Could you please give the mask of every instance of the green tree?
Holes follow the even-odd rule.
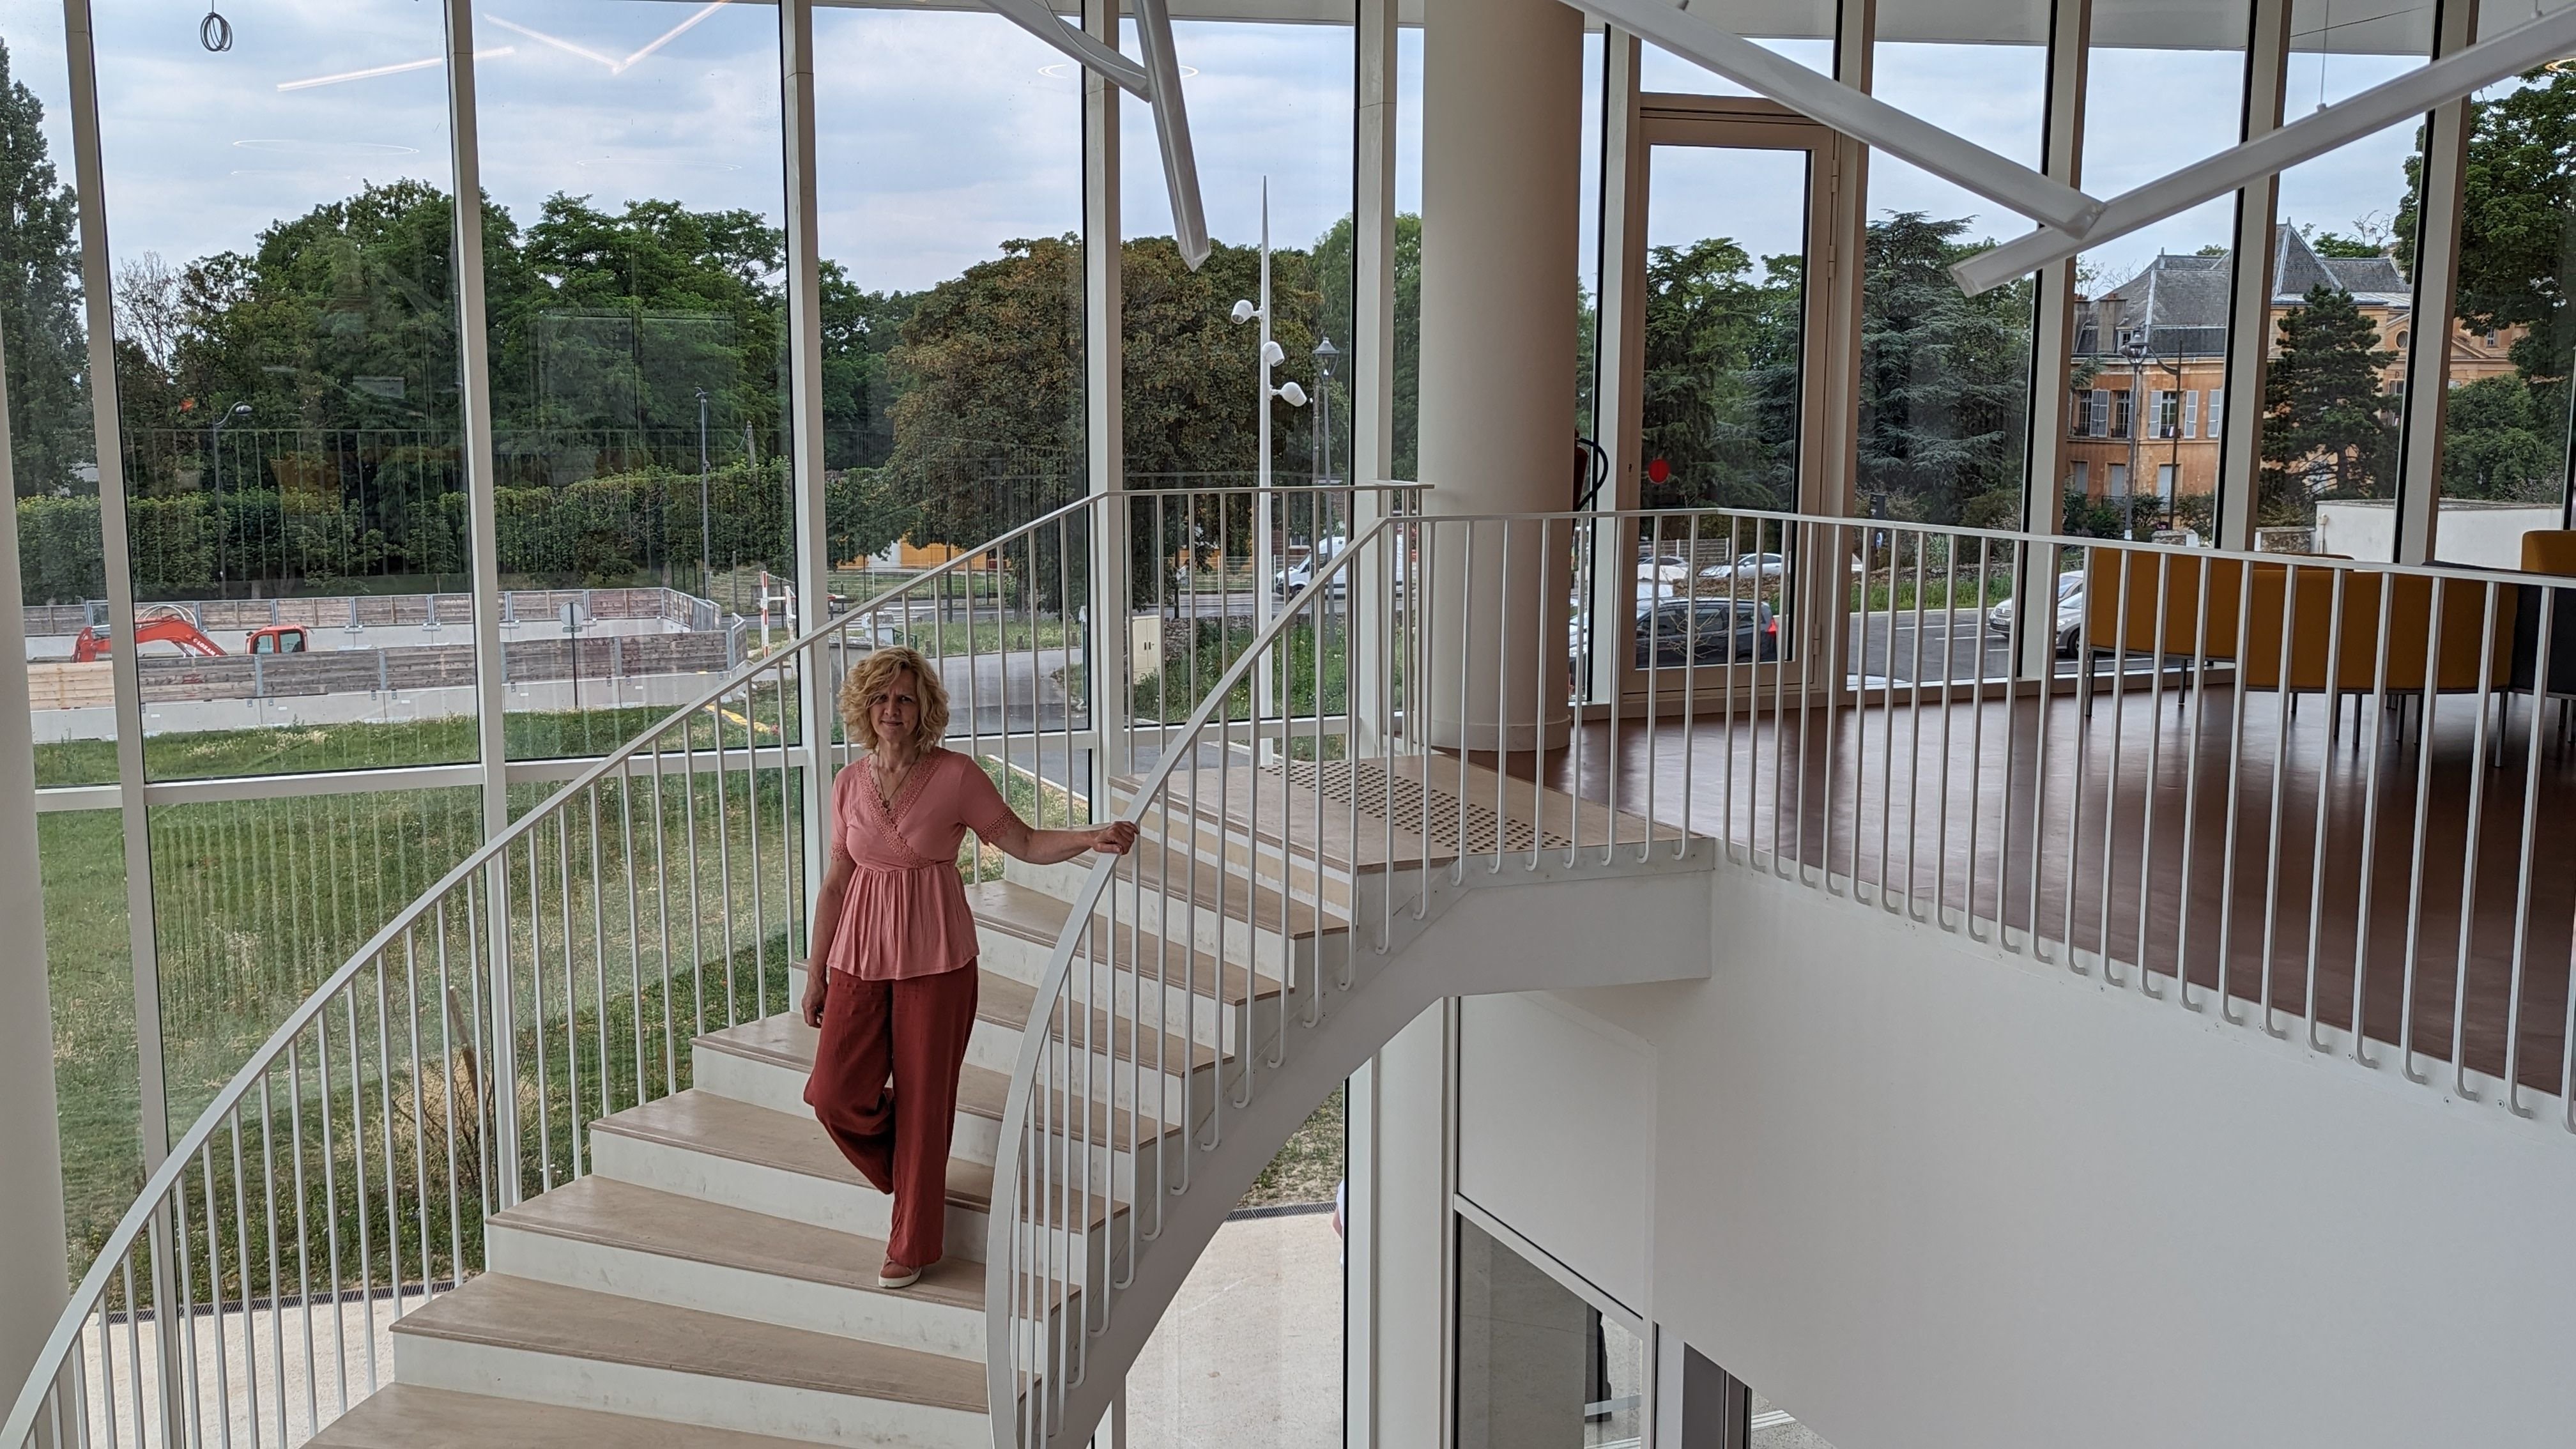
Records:
[[[1992,242],[1962,243],[1969,223],[1911,212],[1893,214],[1868,226],[1862,321],[1859,491],[1886,498],[1895,516],[1945,524],[1993,513],[1992,495],[2018,496],[2024,471],[2033,293],[2027,280],[1966,297],[1948,273],[1949,266]]]
[[[2447,393],[2442,466],[2442,497],[2557,502],[2565,458],[2565,383],[2536,388],[2515,376],[2490,376],[2467,383]]]
[[[2376,329],[2347,292],[2320,283],[2278,320],[2278,349],[2266,376],[2260,513],[2269,521],[2306,522],[2317,496],[2378,497],[2395,461],[2397,431],[2379,377],[2398,354],[2375,349]]]
[[[2576,342],[2576,320],[2568,316],[2568,285],[2576,273],[2576,154],[2576,74],[2540,69],[2523,75],[2523,86],[2490,99],[2474,100],[2463,185],[2462,233],[2455,314],[2462,323],[2476,329],[2526,328],[2511,356],[2525,379],[2564,377]],[[2420,135],[2417,154],[2407,162],[2408,198],[2397,218],[2398,256],[2411,269],[2423,161]]]
[[[1803,287],[1798,257],[1766,257],[1760,267],[1731,239],[1712,238],[1650,251],[1646,277],[1642,455],[1662,461],[1671,472],[1668,483],[1647,483],[1644,501],[1650,507],[1724,506],[1767,508],[1792,507],[1796,500],[1797,390]]]
[[[1419,479],[1418,432],[1421,268],[1421,217],[1414,213],[1399,213],[1394,222],[1393,289],[1392,436],[1389,443],[1394,478]],[[1357,314],[1348,293],[1355,279],[1354,221],[1348,214],[1333,225],[1314,247],[1314,269],[1322,296],[1325,326],[1347,352],[1353,335],[1350,320]],[[1349,418],[1347,390],[1336,397],[1337,415]],[[1350,370],[1346,363],[1343,370],[1346,386]]]
[[[58,180],[42,130],[43,107],[32,92],[12,76],[8,46],[0,39],[0,341],[5,341],[15,483],[19,494],[43,493],[72,485],[75,465],[95,458],[88,420],[75,199],[71,188]]]

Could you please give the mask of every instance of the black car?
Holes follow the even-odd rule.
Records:
[[[1641,611],[1636,622],[1635,667],[1675,667],[1776,660],[1778,646],[1776,620],[1769,604],[1749,599],[1700,598],[1660,601]]]

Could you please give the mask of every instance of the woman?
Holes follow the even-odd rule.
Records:
[[[1077,830],[1035,830],[1018,818],[977,761],[940,747],[949,712],[937,673],[912,649],[876,650],[851,672],[840,694],[840,709],[848,736],[868,752],[835,780],[829,865],[816,908],[801,1016],[822,1032],[805,1098],[844,1155],[872,1185],[895,1198],[881,1286],[907,1288],[943,1256],[947,1164],[961,1067],[977,1012],[977,934],[956,862],[967,830],[1024,862],[1054,865],[1089,851],[1123,855],[1136,840],[1135,826],[1124,822]]]

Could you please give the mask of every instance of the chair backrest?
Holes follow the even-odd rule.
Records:
[[[2557,575],[2576,575],[2576,530],[2532,530],[2521,537],[2521,571]]]

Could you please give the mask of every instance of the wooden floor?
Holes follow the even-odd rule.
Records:
[[[2500,1078],[2510,1066],[2525,1086],[2561,1091],[2576,880],[2576,754],[2557,742],[2558,709],[2547,709],[2533,769],[2532,706],[2519,701],[2506,728],[2487,712],[2486,764],[2477,763],[2479,709],[2465,696],[2436,700],[2427,752],[2417,711],[2304,697],[2290,713],[2273,693],[2149,696],[2134,682],[2122,697],[2029,699],[1789,714],[1667,720],[1651,735],[1634,720],[1589,725],[1575,746],[1536,760],[1536,780],[1708,835],[1877,901],[1881,885],[1917,913],[2002,921],[2018,936],[2036,929],[2043,951],[2145,963],[2167,993],[2178,965],[2197,989],[2223,990],[2259,1020],[2266,997],[2283,1034],[2304,1030],[2312,996],[2317,1023],[2347,1028],[2358,1014],[2368,1039],[2413,1043],[2419,1074],[2455,1057]],[[1506,773],[1532,779],[1531,755],[1506,759]]]

